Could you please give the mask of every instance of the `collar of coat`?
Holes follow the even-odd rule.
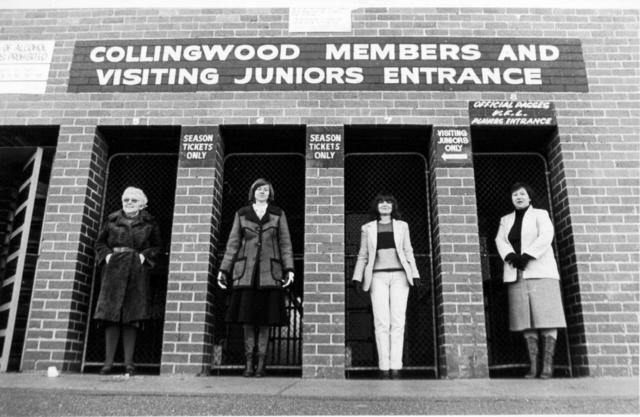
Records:
[[[134,219],[131,224],[132,226],[143,222],[149,222],[155,219],[154,216],[149,213],[145,210],[142,210]],[[109,215],[108,217],[108,221],[125,224],[126,217],[123,210],[117,210]]]
[[[265,214],[272,214],[278,216],[282,216],[283,210],[276,206],[269,204],[267,208],[264,216],[260,220],[251,205],[243,207],[238,211],[238,216],[244,216],[248,220],[259,224],[268,222],[270,217]]]

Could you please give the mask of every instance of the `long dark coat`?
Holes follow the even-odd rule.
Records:
[[[255,268],[259,268],[258,275],[258,288],[280,288],[284,280],[284,275],[290,271],[294,271],[292,247],[288,225],[284,211],[276,206],[269,205],[264,216],[260,220],[251,206],[244,207],[236,212],[223,259],[220,266],[220,271],[232,278],[236,288],[251,286]]]
[[[129,323],[147,319],[150,294],[149,281],[149,270],[155,263],[161,252],[162,245],[159,227],[154,217],[145,211],[141,211],[137,217],[129,225],[123,212],[119,210],[109,215],[108,220],[101,231],[95,245],[97,266],[102,266],[101,277],[101,286],[94,318],[114,322]],[[119,252],[112,251],[114,247],[127,247],[135,251]],[[139,254],[145,255],[145,263],[141,264]],[[108,254],[112,255],[109,262],[105,264],[105,259]]]

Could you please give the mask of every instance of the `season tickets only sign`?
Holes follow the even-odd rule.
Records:
[[[330,38],[311,38],[185,39],[78,41],[75,46],[68,88],[69,92],[243,91],[327,90],[502,91],[527,91],[588,92],[588,86],[581,45],[579,39],[512,38]]]

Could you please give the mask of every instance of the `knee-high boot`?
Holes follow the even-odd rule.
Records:
[[[253,355],[255,344],[255,331],[254,326],[243,326],[244,334],[244,340],[245,364],[245,368],[243,374],[244,377],[250,377],[254,376],[254,372]]]
[[[530,361],[530,367],[529,371],[525,376],[526,379],[531,379],[537,377],[538,367],[538,353],[539,349],[538,344],[538,337],[526,337],[525,340],[526,340]]]
[[[268,343],[269,327],[265,326],[260,326],[258,334],[258,356],[257,354],[258,359],[255,376],[258,377],[263,377],[266,373],[265,367],[266,365],[266,354]]]
[[[542,369],[540,376],[541,379],[548,379],[552,377],[553,371],[553,362],[555,351],[556,339],[551,336],[544,336],[544,353]]]

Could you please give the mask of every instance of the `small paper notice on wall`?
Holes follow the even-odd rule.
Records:
[[[0,94],[41,94],[45,93],[50,65],[52,59],[55,41],[51,40],[39,41],[26,40],[24,41],[0,41]]]
[[[351,32],[351,8],[289,8],[289,32]]]

